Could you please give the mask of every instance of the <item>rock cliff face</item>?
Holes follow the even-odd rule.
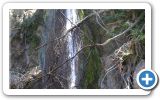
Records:
[[[43,13],[41,10],[36,11],[34,14],[26,15],[25,14],[26,12],[30,12],[30,10],[24,10],[18,9],[16,10],[11,10],[10,21],[10,88],[24,88],[24,79],[22,78],[26,77],[27,73],[38,65],[38,52],[33,52],[33,48],[36,44],[37,46],[39,42],[38,36],[35,34],[31,34],[36,31],[37,26],[40,25],[41,25],[41,21]],[[33,24],[33,22],[35,22],[34,27],[32,26]],[[37,17],[38,14],[38,19]],[[25,19],[24,17],[25,15]],[[37,23],[38,25],[36,25]]]
[[[102,65],[104,70],[102,70],[102,75],[99,81],[99,84],[101,88],[112,89],[121,89],[121,88],[125,89],[129,89],[138,88],[136,82],[136,76],[139,71],[144,68],[144,60],[140,61],[137,58],[137,52],[135,52],[136,48],[134,46],[139,44],[136,42],[130,41],[126,43],[125,43],[119,48],[117,49],[112,53],[108,56],[104,56],[101,58],[102,62]]]

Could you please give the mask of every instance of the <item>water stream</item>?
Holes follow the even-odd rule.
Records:
[[[77,39],[78,36],[76,32],[76,29],[74,29],[68,33],[66,39],[67,47],[66,51],[64,48],[64,52],[67,51],[67,58],[69,59],[71,58],[77,53],[79,45]],[[45,46],[41,48],[40,47],[39,54],[39,60],[42,71],[42,76],[43,74],[42,80],[43,88],[47,88],[47,79],[48,65],[47,61],[49,62],[46,53],[48,48],[50,47]],[[43,30],[41,36],[41,42],[43,43],[47,43],[47,40],[48,42],[50,38],[54,38],[55,37],[51,37],[53,33],[50,32],[50,31],[52,28],[54,24],[51,23],[53,23],[55,18],[53,18],[54,13],[51,11],[50,10],[47,14],[47,16],[44,25],[45,28]],[[68,64],[70,68],[68,69],[71,69],[70,74],[69,88],[71,89],[76,88],[76,82],[77,78],[76,71],[76,67],[78,63],[78,57],[74,57],[74,59],[70,60],[70,62]],[[75,9],[66,9],[66,14],[65,14],[67,18],[66,19],[66,30],[68,30],[75,25],[78,20],[78,17]],[[63,63],[63,60],[62,61]]]
[[[68,57],[69,56],[68,58],[70,58],[74,56],[76,54],[77,50],[77,49],[73,33],[75,31],[70,31],[68,34],[67,40],[68,44],[67,43],[69,53]],[[66,22],[66,30],[70,29],[75,23],[76,25],[77,19],[77,14],[75,9],[67,9],[66,12],[66,17],[68,18]],[[77,57],[75,57],[75,58],[71,60],[70,65],[71,69],[70,80],[70,86],[69,88],[73,89],[71,88],[76,88],[76,69]]]

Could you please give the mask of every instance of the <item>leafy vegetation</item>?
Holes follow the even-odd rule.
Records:
[[[31,44],[31,48],[33,49],[39,45],[40,43],[40,37],[38,37],[36,33],[38,26],[42,25],[44,21],[45,12],[42,10],[40,10],[36,12],[32,17],[28,17],[28,18],[24,20],[21,26],[21,31],[23,32],[24,36],[24,37],[26,40],[27,44]]]

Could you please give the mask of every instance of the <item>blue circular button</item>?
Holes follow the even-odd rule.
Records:
[[[155,87],[157,83],[157,77],[156,73],[151,70],[149,70],[143,69],[145,70],[141,70],[137,75],[137,82],[138,84],[142,89],[149,90]]]

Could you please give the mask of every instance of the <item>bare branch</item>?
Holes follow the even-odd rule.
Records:
[[[97,15],[96,14],[96,13],[91,13],[91,14],[87,16],[79,22],[69,29],[67,30],[63,33],[64,35],[60,37],[47,42],[48,43],[45,43],[41,45],[34,49],[36,50],[47,45],[52,42],[55,41],[59,40],[65,37],[66,35],[67,37],[67,34],[75,28],[77,27],[86,21],[93,16]],[[97,12],[98,13],[102,13],[106,11],[110,11],[108,10],[101,10]]]
[[[113,40],[125,34],[131,30],[136,24],[137,26],[137,24],[141,19],[144,15],[144,13],[142,13],[134,23],[129,27],[127,28],[129,29],[127,29],[121,33],[107,40],[103,43],[101,44],[97,44],[97,46],[102,46],[106,45]]]
[[[112,71],[118,67],[116,66],[119,62],[115,64],[106,70],[106,72],[103,78],[102,79],[101,84],[100,82],[101,86],[102,88],[102,84],[104,80],[108,73]]]
[[[140,32],[142,32],[145,28],[145,24],[143,24],[142,29],[141,27]]]
[[[20,28],[12,27],[14,28],[10,28],[11,31],[18,30],[22,29]]]
[[[96,13],[96,20],[99,26],[104,30],[107,32],[109,31],[103,26],[104,24],[99,15],[94,9],[93,12]],[[98,21],[101,20],[102,24]],[[103,25],[102,25],[103,24]]]
[[[71,24],[77,27],[80,31],[81,32],[86,36],[84,31],[80,29],[80,27],[75,24],[68,18],[60,11],[60,12],[66,19],[70,21]],[[93,42],[90,38],[89,41],[91,41],[93,44]]]
[[[71,60],[75,58],[73,57],[75,57],[82,51],[86,48],[91,47],[97,46],[95,45],[86,45],[88,46],[83,46],[85,47],[81,48],[81,50],[80,50],[73,56],[65,61],[59,66],[50,71],[48,74],[52,74],[50,73],[54,72],[61,67],[66,63]]]

